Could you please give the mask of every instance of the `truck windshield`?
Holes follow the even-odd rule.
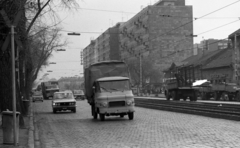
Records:
[[[119,91],[130,90],[129,80],[119,80],[117,81],[103,81],[99,82],[99,84],[101,92],[106,92]]]

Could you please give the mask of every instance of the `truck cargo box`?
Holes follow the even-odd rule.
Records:
[[[88,99],[91,99],[93,92],[92,88],[93,86],[94,81],[99,78],[105,77],[116,76],[130,77],[128,66],[127,67],[126,63],[119,61],[103,61],[105,62],[101,62],[90,65],[89,67],[85,69],[84,73],[85,83],[85,92],[86,98],[90,101],[92,101]]]

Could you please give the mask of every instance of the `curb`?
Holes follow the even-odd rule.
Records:
[[[33,113],[32,103],[32,99],[30,96],[29,109],[29,124],[28,139],[28,148],[34,148],[34,128]]]

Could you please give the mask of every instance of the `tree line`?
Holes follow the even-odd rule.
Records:
[[[23,115],[27,114],[27,110],[25,105],[23,104],[23,100],[29,100],[31,90],[34,82],[37,78],[38,73],[46,66],[48,65],[48,60],[51,56],[57,49],[67,45],[67,40],[62,39],[60,32],[61,30],[61,23],[54,8],[58,6],[62,9],[73,11],[73,7],[78,9],[79,6],[76,0],[69,0],[67,1],[63,0],[59,1],[47,0],[0,0],[0,11],[5,12],[10,21],[13,22],[16,16],[21,12],[21,16],[18,23],[14,28],[15,34],[15,46],[16,76],[16,104],[17,110]],[[6,19],[0,14],[0,97],[0,111],[8,110],[12,110],[13,106],[12,104],[13,102],[12,76],[11,59],[11,48],[10,43],[6,46],[6,40],[10,33],[10,29],[6,22]],[[17,44],[16,41],[17,40],[22,44]],[[4,51],[2,47],[7,47]],[[20,124],[22,119],[20,115]]]

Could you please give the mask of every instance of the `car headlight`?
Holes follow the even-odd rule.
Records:
[[[54,106],[57,104],[55,103],[51,104]]]
[[[75,105],[75,102],[71,102],[68,104],[72,105]]]
[[[128,100],[127,99],[126,104],[130,106],[130,105],[134,105],[134,100]]]
[[[99,105],[101,107],[107,107],[108,105],[108,103],[106,102],[100,102]]]

